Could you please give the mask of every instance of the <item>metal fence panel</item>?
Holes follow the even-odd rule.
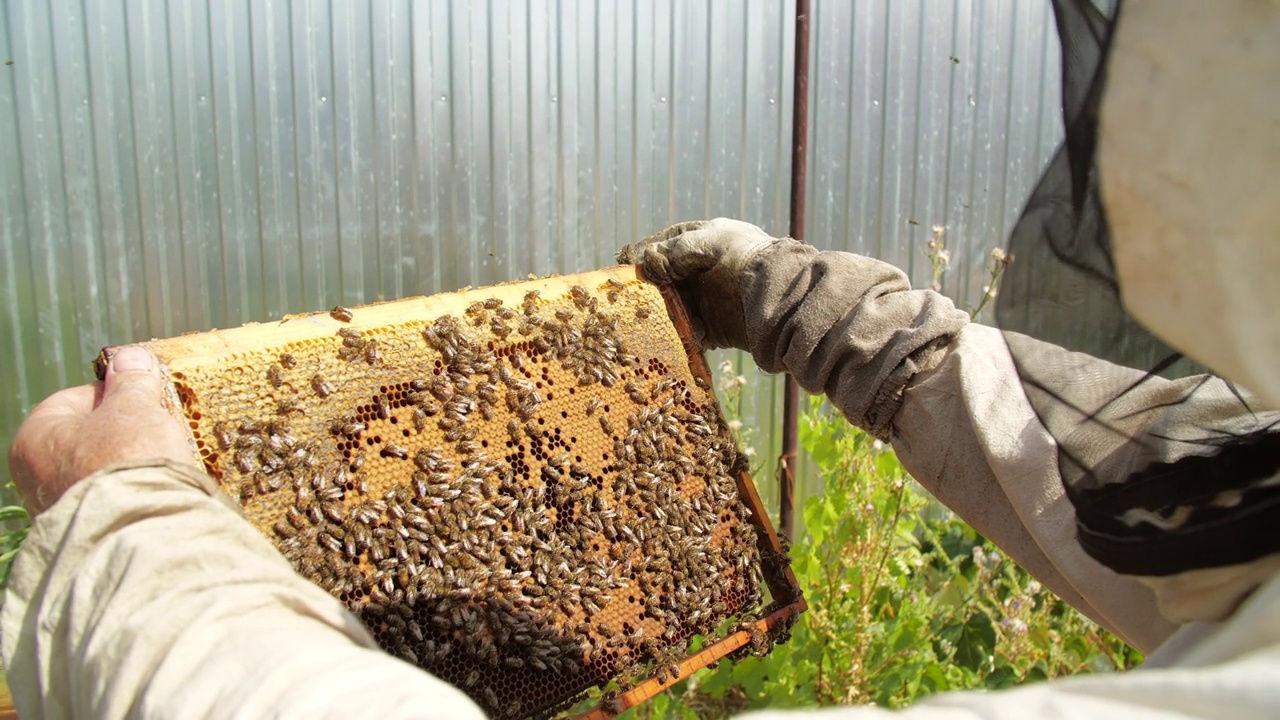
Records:
[[[793,13],[789,0],[532,0],[516,1],[178,0],[169,3],[6,0],[0,15],[0,324],[0,441],[5,444],[33,403],[59,388],[89,379],[88,362],[102,345],[280,317],[288,312],[456,289],[538,274],[575,272],[610,264],[615,248],[681,219],[726,215],[744,218],[780,234],[787,228]],[[1059,136],[1057,48],[1048,3],[1019,0],[822,0],[814,2],[808,240],[821,247],[868,253],[905,267],[918,284],[930,280],[924,245],[934,225],[944,226],[954,265],[944,289],[964,305],[980,295],[988,253],[1000,242]],[[721,353],[748,381],[741,406],[770,499],[782,385],[756,372],[742,353]],[[819,487],[811,468],[803,464],[802,495]]]

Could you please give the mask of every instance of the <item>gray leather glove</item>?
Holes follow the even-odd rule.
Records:
[[[850,421],[885,440],[907,383],[917,372],[936,363],[936,354],[968,321],[968,314],[956,309],[947,298],[928,290],[912,290],[904,273],[889,264],[867,257],[842,252],[823,252],[802,243],[770,237],[759,228],[741,221],[722,219],[678,224],[617,253],[620,262],[636,263],[652,281],[675,283],[695,321],[695,334],[706,347],[735,347],[750,350],[758,366],[768,372],[790,372],[807,391],[825,393]]]
[[[659,284],[674,284],[690,311],[694,339],[707,348],[731,347],[749,350],[740,283],[752,256],[763,249],[783,241],[772,237],[755,225],[727,218],[717,218],[712,220],[683,222],[669,227],[637,243],[625,246],[616,254],[619,262],[639,265],[648,279]]]

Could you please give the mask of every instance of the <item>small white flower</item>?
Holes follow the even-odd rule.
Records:
[[[1006,618],[999,623],[1007,631],[1014,635],[1019,636],[1025,635],[1028,631],[1028,626],[1024,621],[1018,618]]]
[[[750,446],[745,446],[742,451],[743,455],[748,457],[752,457],[756,455],[756,451],[754,447]]]
[[[733,431],[740,431],[743,427],[743,423],[741,420],[735,419],[728,422],[728,427]]]
[[[1034,579],[1027,584],[1026,588],[1028,595],[1036,595],[1040,593],[1042,589],[1042,584]]]
[[[874,440],[872,445],[874,451],[878,452],[884,449],[885,445],[880,439]]]

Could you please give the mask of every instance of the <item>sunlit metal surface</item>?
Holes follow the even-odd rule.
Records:
[[[679,219],[724,215],[746,218],[779,235],[787,228],[793,5],[782,0],[615,2],[361,2],[356,0],[109,2],[10,0],[0,6],[0,337],[0,441],[5,444],[33,403],[61,387],[90,380],[89,362],[103,345],[279,317],[288,312],[435,292],[547,273],[587,270],[610,263],[615,248]],[[807,241],[822,247],[868,253],[906,267],[919,284],[930,280],[924,245],[934,225],[945,226],[952,267],[944,289],[966,306],[980,297],[990,250],[999,243],[1059,137],[1057,44],[1048,3],[1019,0],[814,1]],[[740,353],[719,353],[711,360],[731,359],[748,381],[741,409],[759,458],[772,468],[781,386],[751,370]],[[767,499],[776,500],[772,482],[759,483]]]

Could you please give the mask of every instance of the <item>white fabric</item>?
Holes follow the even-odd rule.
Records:
[[[893,424],[893,445],[904,467],[926,488],[1070,604],[1144,651],[1151,651],[1177,629],[1158,612],[1155,594],[1135,578],[1120,576],[1089,557],[1075,540],[1075,514],[1058,478],[1058,459],[1054,443],[1027,401],[1001,331],[972,323],[959,333],[936,368],[919,374],[908,388]]]
[[[1280,262],[1280,90],[1280,3],[1266,0],[1126,0],[1118,22],[1101,110],[1097,161],[1101,194],[1112,234],[1114,260],[1126,308],[1161,339],[1280,408],[1280,375],[1275,368],[1280,352],[1280,283],[1276,278]]]
[[[37,518],[13,569],[0,617],[0,643],[15,704],[24,720],[75,718],[484,718],[484,714],[465,695],[451,686],[377,649],[370,635],[339,602],[293,572],[280,554],[243,518],[207,492],[221,494],[203,474],[168,464],[104,471],[75,485],[51,508]]]

